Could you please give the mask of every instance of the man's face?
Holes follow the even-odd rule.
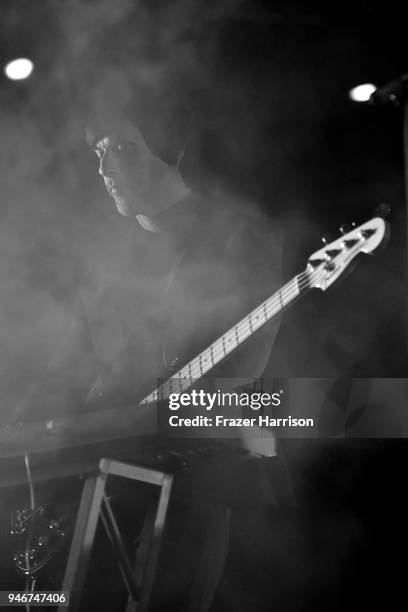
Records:
[[[120,125],[107,129],[105,135],[94,145],[94,150],[99,159],[99,173],[102,177],[109,195],[114,199],[118,212],[126,216],[135,216],[140,215],[153,216],[176,202],[187,195],[189,191],[186,187],[177,169],[173,168],[152,153],[139,130],[136,126],[125,120]]]

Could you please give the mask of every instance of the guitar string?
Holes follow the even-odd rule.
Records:
[[[226,338],[239,326],[244,333],[245,337],[237,346],[252,335],[251,323],[246,324],[256,312],[261,312],[265,308],[273,311],[276,305],[278,305],[283,295],[290,301],[299,295],[306,288],[311,288],[319,280],[319,276],[324,277],[324,273],[319,269],[310,273],[305,270],[286,283],[281,289],[271,296],[234,326],[228,330],[212,345],[203,351],[190,362],[190,364],[196,361],[213,346],[222,344],[222,349],[211,353],[213,365],[205,371],[208,371],[218,364],[217,358],[222,359],[228,355],[224,348]],[[189,376],[184,377],[190,379],[202,377],[206,372],[202,372],[201,363],[199,367],[194,369],[195,376],[191,375],[193,367],[184,366],[169,379],[163,383],[163,386],[171,381],[180,381],[182,370],[189,369]],[[358,244],[355,247],[349,250],[348,255],[350,260],[362,250]],[[257,327],[256,332],[284,308],[280,307],[278,311],[272,314],[271,318],[267,318]],[[289,304],[283,304],[284,307]]]
[[[173,384],[179,383],[180,388],[184,379],[190,381],[196,378],[201,378],[205,373],[200,362],[203,354],[210,350],[212,365],[210,369],[216,365],[229,354],[225,351],[223,339],[230,334],[236,328],[240,327],[241,333],[244,337],[234,348],[240,345],[245,339],[249,338],[252,333],[251,325],[247,323],[257,310],[263,310],[264,304],[268,312],[268,317],[257,327],[256,331],[269,321],[282,310],[282,307],[276,312],[269,316],[269,313],[275,309],[280,303],[283,296],[290,301],[317,280],[320,273],[320,271],[309,273],[304,271],[292,279],[287,283],[278,291],[256,308],[248,315],[225,333],[216,341],[204,350],[185,366],[164,382],[144,399],[140,403],[148,403],[148,397],[153,401],[159,397],[168,397],[168,393],[172,393]],[[182,376],[183,370],[188,370],[188,376]],[[190,365],[198,361],[200,365]],[[222,349],[216,346],[223,345]]]
[[[203,369],[201,363],[201,358],[212,346],[205,349],[190,362],[190,367],[185,366],[168,379],[144,399],[142,403],[154,400],[158,398],[166,398],[173,390],[174,386],[178,383],[179,388],[183,391],[182,382],[187,380],[187,383],[184,390],[191,385],[190,381],[201,378],[206,373]],[[311,284],[311,280],[316,281],[320,271],[309,274],[303,272],[290,281],[275,294],[269,298],[260,306],[250,313],[251,315],[257,310],[262,308],[264,303],[269,311],[279,304],[280,300],[279,294],[285,293],[285,297],[291,300],[298,295],[306,287]],[[243,319],[219,338],[214,344],[219,346],[222,344],[224,349],[223,339],[230,334],[233,329],[240,326],[241,331],[245,337],[239,344],[240,344],[252,334],[251,326],[245,322],[249,320],[249,315]],[[225,350],[216,348],[218,350],[212,350],[212,360],[213,364],[210,369],[219,363],[219,362],[229,354]],[[281,311],[281,307],[278,312],[274,313],[271,317],[267,319],[258,327],[256,331],[261,327],[272,319],[274,315]],[[188,369],[188,376],[182,376],[182,371]],[[198,367],[191,364],[199,362]],[[302,282],[308,278],[308,282]]]
[[[229,353],[225,350],[225,338],[232,333],[239,326],[242,333],[247,335],[235,346],[233,350],[239,346],[242,342],[250,337],[253,333],[252,324],[248,323],[255,312],[264,310],[264,306],[269,312],[281,303],[281,307],[269,317],[264,320],[255,330],[256,332],[267,323],[286,306],[282,300],[283,295],[290,301],[301,294],[304,289],[311,288],[319,279],[319,274],[323,279],[324,273],[320,270],[313,271],[309,274],[306,270],[297,275],[240,321],[226,332],[217,340],[211,345],[205,349],[185,366],[183,367],[160,385],[151,393],[143,399],[140,403],[147,403],[162,398],[168,398],[169,394],[173,392],[173,384],[178,383],[182,391],[190,387],[191,383],[194,379],[199,379],[219,363],[223,358],[227,357]],[[212,364],[211,367],[204,371],[201,363],[202,355],[210,351]],[[351,260],[361,249],[359,245],[349,250],[348,255]],[[188,376],[182,376],[183,370],[188,370]],[[183,390],[182,384],[183,380],[188,380]],[[198,361],[198,367],[194,365],[197,361]],[[223,346],[220,350],[217,346]],[[216,348],[215,352],[212,347]]]

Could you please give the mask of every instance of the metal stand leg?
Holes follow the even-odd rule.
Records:
[[[123,542],[121,534],[109,502],[105,495],[104,497],[101,512],[101,517],[109,539],[114,550],[125,585],[130,595],[130,599],[134,602],[140,600],[140,592],[135,581],[132,568],[127,555]]]
[[[140,600],[139,604],[137,608],[137,612],[146,612],[148,609],[159,552],[165,521],[172,483],[172,476],[168,475],[164,475],[159,499],[156,510],[153,502],[148,510],[145,520],[142,535],[140,547],[138,551],[135,569],[135,575],[136,579],[142,586]],[[131,612],[128,607],[125,612]]]
[[[106,480],[106,475],[100,474],[97,476],[90,477],[85,481],[70,551],[62,587],[62,590],[70,591],[71,602],[70,603],[70,612],[75,611],[79,609],[80,600],[81,594],[87,571],[100,511]]]
[[[71,592],[70,612],[76,612],[80,607],[82,591],[84,585],[98,521],[100,514],[129,595],[126,612],[146,612],[149,605],[153,583],[172,485],[172,476],[165,473],[106,459],[100,461],[98,475],[89,477],[85,482],[63,582],[62,589]],[[150,505],[144,523],[140,546],[134,569],[127,555],[122,537],[109,502],[104,493],[108,475],[115,475],[151,484],[160,487],[159,499]]]

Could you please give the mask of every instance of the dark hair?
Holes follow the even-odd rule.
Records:
[[[86,139],[89,146],[93,147],[97,141],[104,137],[107,131],[122,124],[126,119],[138,127],[151,151],[170,165],[179,165],[182,172],[190,163],[190,158],[197,139],[197,131],[193,107],[185,97],[179,95],[175,88],[167,86],[163,87],[140,85],[132,90],[128,88],[126,92],[108,90],[106,86],[98,94],[89,115],[86,130]]]
[[[105,135],[109,128],[119,125],[126,119],[138,127],[151,151],[157,155],[167,163],[178,167],[186,184],[195,190],[203,192],[211,188],[211,184],[222,182],[227,186],[241,185],[245,178],[240,176],[240,169],[230,152],[231,134],[239,138],[239,131],[234,123],[235,107],[227,108],[226,114],[221,101],[228,96],[223,91],[221,98],[208,87],[194,86],[187,81],[180,84],[180,80],[174,80],[169,85],[169,78],[164,84],[152,79],[146,82],[135,79],[132,83],[119,72],[104,79],[101,87],[95,88],[96,96],[89,119],[87,129],[87,141],[91,147]],[[224,129],[229,126],[229,139],[225,142]],[[244,151],[245,147],[238,143],[239,151]]]

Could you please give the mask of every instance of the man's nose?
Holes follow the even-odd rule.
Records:
[[[101,157],[99,163],[99,174],[103,177],[110,177],[112,173],[114,173],[115,169],[114,165],[114,161],[112,158],[112,153],[109,151],[105,151]]]

